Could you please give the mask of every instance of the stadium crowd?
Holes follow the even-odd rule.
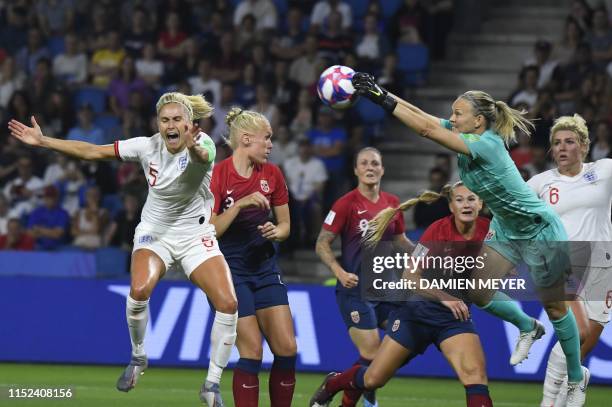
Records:
[[[416,76],[400,60],[400,52],[424,53],[430,58],[443,60],[445,40],[452,26],[454,1],[448,0],[431,1],[249,0],[134,0],[128,1],[17,0],[0,5],[0,248],[54,250],[70,247],[93,249],[109,245],[131,250],[133,233],[147,189],[146,179],[136,164],[119,162],[86,163],[43,151],[26,149],[9,135],[6,124],[12,117],[27,124],[34,114],[46,135],[101,144],[156,133],[154,102],[164,91],[175,90],[188,94],[202,93],[215,107],[214,115],[198,124],[217,144],[217,162],[230,154],[223,137],[228,133],[223,118],[233,105],[263,112],[274,128],[274,149],[270,160],[282,167],[289,185],[293,225],[290,247],[311,247],[321,223],[321,216],[337,198],[349,190],[353,181],[351,157],[364,145],[375,145],[382,137],[384,115],[373,121],[373,106],[364,102],[360,107],[341,112],[325,108],[316,99],[316,82],[321,71],[329,65],[342,64],[373,73],[384,87],[400,95],[405,87],[423,85],[422,77]],[[538,41],[520,73],[517,88],[508,99],[512,106],[526,108],[538,127],[532,137],[522,137],[510,154],[526,178],[549,168],[548,133],[554,117],[576,111],[585,117],[592,130],[591,159],[611,156],[612,91],[612,33],[606,8],[591,8],[586,1],[575,0],[558,43]],[[431,187],[438,190],[452,177],[448,156],[440,155],[430,175]],[[440,204],[439,211],[417,207],[417,227],[423,228],[449,212],[446,204]]]

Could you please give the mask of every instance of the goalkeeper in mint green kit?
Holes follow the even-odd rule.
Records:
[[[420,135],[428,138],[458,153],[458,162],[460,177],[466,187],[481,197],[494,215],[483,251],[486,258],[485,266],[475,278],[503,278],[522,260],[527,264],[531,275],[540,292],[543,305],[552,323],[568,362],[568,391],[567,406],[584,406],[589,375],[587,369],[580,365],[580,339],[575,317],[564,301],[564,277],[570,266],[566,256],[566,232],[557,214],[535,195],[523,180],[508,153],[506,145],[515,139],[515,127],[528,134],[533,125],[518,111],[510,108],[506,103],[492,99],[490,95],[480,91],[468,91],[458,97],[453,104],[450,120],[442,120],[426,113],[409,103],[379,87],[371,75],[357,72],[351,81],[357,92],[378,104]],[[516,365],[526,358],[532,344],[545,333],[541,323],[525,314],[519,306],[506,295],[489,289],[486,293],[474,292],[473,302],[486,311],[517,326],[521,333],[509,363]]]

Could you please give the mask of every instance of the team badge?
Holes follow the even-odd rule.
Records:
[[[267,180],[260,180],[260,185],[261,189],[264,193],[268,193],[270,190]]]
[[[188,160],[187,155],[183,155],[185,156],[180,157],[178,163],[179,171],[183,171],[186,169],[188,162]]]
[[[360,315],[358,311],[352,311],[350,315],[351,315],[351,319],[355,324],[359,323],[360,319]]]
[[[591,183],[597,181],[598,179],[597,175],[594,170],[593,170],[586,172],[583,176],[583,177],[586,181]]]
[[[495,236],[495,230],[491,229],[490,228],[486,235],[484,239],[485,241],[492,240]]]
[[[391,328],[392,332],[397,332],[397,331],[399,328],[400,324],[400,320],[398,319],[396,320],[395,320]]]
[[[154,237],[150,235],[143,235],[138,238],[138,243],[140,244],[144,244],[149,245],[147,244],[152,244],[154,240]]]

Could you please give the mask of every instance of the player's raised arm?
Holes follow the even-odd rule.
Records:
[[[372,76],[366,73],[358,72],[353,76],[352,83],[358,93],[368,98],[395,116],[401,121],[420,135],[428,138],[456,152],[466,154],[470,153],[465,143],[458,134],[447,129],[442,126],[439,118],[424,112],[420,109],[406,101],[394,95],[391,95],[377,84]]]
[[[50,149],[85,160],[100,160],[116,158],[114,145],[98,145],[79,141],[65,140],[44,136],[34,116],[31,117],[32,128],[14,119],[11,120],[8,125],[11,134],[22,142],[32,146],[41,147]]]

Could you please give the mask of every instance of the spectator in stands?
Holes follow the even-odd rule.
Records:
[[[2,69],[0,73],[0,106],[3,110],[7,109],[10,100],[15,91],[23,89],[25,83],[26,77],[23,71],[16,69],[15,59],[11,56],[7,56],[2,63]]]
[[[590,156],[592,161],[596,161],[608,157],[612,157],[612,134],[610,128],[610,124],[607,122],[602,120],[597,123],[595,130],[595,140],[591,147],[590,152]]]
[[[290,124],[290,129],[297,138],[302,138],[306,137],[306,132],[311,129],[314,122],[313,119],[313,108],[314,102],[312,93],[306,88],[302,88],[299,93],[297,101],[297,110]]]
[[[108,144],[110,141],[106,137],[102,129],[93,124],[94,114],[92,107],[88,104],[84,104],[79,110],[77,115],[78,119],[78,123],[76,127],[71,128],[66,138],[67,140],[84,141],[99,145]]]
[[[538,96],[538,90],[539,68],[533,64],[522,68],[519,74],[519,85],[518,87],[509,98],[509,104],[514,107],[522,103],[528,106],[526,110],[530,110],[536,103]]]
[[[57,249],[65,243],[67,237],[70,224],[70,219],[68,214],[64,209],[60,207],[58,201],[59,193],[56,187],[52,186],[48,186],[44,188],[43,199],[43,205],[36,208],[30,215],[28,221],[28,228],[31,235],[36,239],[36,248],[40,250],[53,250]]]
[[[140,93],[143,99],[141,103],[149,105],[150,91],[145,81],[138,77],[135,67],[134,60],[129,56],[123,59],[120,70],[117,75],[110,84],[108,89],[109,99],[111,110],[115,115],[120,116],[122,112],[129,108],[130,102],[130,94],[135,92]]]
[[[537,40],[534,46],[533,55],[524,62],[524,67],[533,66],[537,66],[539,69],[539,75],[537,83],[537,88],[540,89],[547,87],[552,79],[555,70],[560,63],[556,60],[551,58],[552,44],[545,40]]]
[[[186,33],[182,29],[181,21],[178,13],[174,12],[169,12],[166,17],[164,27],[166,29],[159,34],[157,46],[159,54],[164,58],[166,62],[175,63],[184,56],[184,43],[188,38]]]
[[[288,159],[284,162],[282,167],[287,181],[291,199],[290,209],[293,221],[291,239],[294,245],[301,247],[312,247],[321,222],[323,190],[328,177],[324,163],[318,158],[314,157],[311,143],[309,139],[304,139],[299,142],[298,155]]]
[[[325,65],[325,61],[318,55],[318,42],[317,37],[313,35],[309,35],[305,41],[305,51],[303,55],[292,62],[289,71],[289,77],[303,87],[314,87],[317,80]]]
[[[33,237],[23,231],[23,229],[19,219],[15,218],[8,219],[7,228],[5,232],[0,231],[0,250],[11,250],[30,251],[34,249],[35,243]]]
[[[87,189],[85,199],[85,204],[84,208],[79,209],[72,219],[71,228],[73,238],[73,245],[83,249],[96,249],[103,246],[103,238],[105,230],[108,225],[109,217],[108,211],[100,206],[101,197],[99,188],[94,186]]]
[[[605,8],[597,8],[593,14],[593,30],[587,35],[586,39],[589,43],[593,52],[593,59],[598,68],[604,69],[612,59],[612,33]]]
[[[586,42],[579,44],[573,61],[562,70],[561,79],[561,85],[559,91],[555,94],[555,98],[559,103],[559,114],[564,115],[577,111],[580,92],[584,80],[592,75],[595,71],[595,67],[592,61],[592,53],[590,47]]]
[[[220,39],[220,53],[214,58],[213,71],[213,75],[222,82],[234,82],[240,78],[242,68],[244,64],[244,58],[234,50],[234,38],[232,32],[225,32]]]
[[[272,98],[273,102],[278,106],[281,113],[285,115],[285,120],[288,118],[293,117],[295,113],[297,96],[299,91],[299,86],[296,82],[289,78],[289,68],[288,61],[280,59],[274,63],[274,71],[272,81],[272,88],[274,91]]]
[[[586,0],[572,0],[571,5],[570,12],[570,16],[574,19],[582,30],[586,32],[590,30],[592,26],[592,19],[593,15],[592,10]]]
[[[142,57],[136,61],[136,70],[138,77],[142,78],[149,86],[158,87],[160,80],[164,74],[164,63],[156,57],[155,45],[152,43],[146,43],[142,50]]]
[[[307,136],[313,146],[314,154],[324,162],[328,175],[329,181],[326,186],[324,198],[324,210],[327,210],[336,199],[345,192],[347,182],[345,149],[348,137],[346,130],[341,126],[337,122],[332,109],[322,105],[318,113],[317,126],[307,132]]]
[[[280,120],[279,108],[273,103],[269,86],[262,83],[256,84],[255,95],[255,103],[248,108],[248,110],[256,111],[264,115],[269,122],[272,128],[277,128]]]
[[[277,35],[272,39],[270,51],[273,56],[278,59],[294,60],[302,55],[305,49],[304,44],[305,38],[305,33],[303,21],[303,14],[300,8],[294,6],[289,9],[286,19],[286,28],[282,27],[280,31],[277,31]]]
[[[514,162],[517,168],[522,168],[531,163],[532,161],[532,152],[529,135],[523,132],[517,132],[517,137],[518,145],[511,149],[510,156]]]
[[[51,68],[52,70],[51,59],[44,57],[37,60],[35,71],[31,77],[28,84],[27,91],[35,112],[40,112],[44,111],[45,105],[56,88],[57,86],[56,82],[52,75]]]
[[[375,71],[380,65],[380,60],[389,53],[390,45],[386,37],[383,32],[379,31],[379,25],[376,14],[367,14],[364,20],[364,34],[356,41],[355,48],[356,55],[359,59],[359,69],[364,71],[371,72]]]
[[[20,4],[5,3],[6,18],[0,29],[0,45],[8,54],[13,55],[19,50],[27,44],[28,33],[27,18],[28,13],[26,7]]]
[[[183,45],[184,52],[183,56],[174,67],[172,78],[165,78],[170,82],[183,81],[198,74],[198,69],[199,63],[203,58],[202,50],[200,45],[194,37],[188,37],[185,41]]]
[[[250,106],[254,104],[256,99],[256,80],[255,65],[251,62],[244,64],[241,78],[236,85],[235,93],[236,95],[236,102],[241,106]]]
[[[21,48],[16,55],[17,66],[29,76],[35,72],[37,62],[41,58],[50,58],[50,53],[47,47],[43,43],[43,39],[41,31],[36,28],[30,28],[28,35],[27,45]]]
[[[126,54],[121,45],[121,41],[119,32],[114,30],[109,32],[105,35],[105,44],[102,48],[98,48],[93,54],[90,65],[90,69],[93,76],[92,81],[93,85],[106,89],[111,81],[117,74],[120,68],[122,62]]]
[[[64,52],[57,55],[53,61],[53,74],[56,79],[61,82],[72,87],[81,86],[87,81],[88,65],[87,55],[79,50],[79,43],[77,38],[74,34],[70,33],[65,35],[64,40],[65,48]]]
[[[76,160],[69,159],[63,169],[62,178],[56,181],[56,185],[60,189],[62,198],[62,206],[71,217],[77,212],[80,207],[80,193],[85,185],[85,177]]]
[[[73,1],[67,0],[40,0],[36,2],[36,15],[38,24],[46,36],[62,35],[73,26],[74,12]]]
[[[319,0],[313,7],[310,21],[312,28],[315,32],[321,29],[329,20],[330,15],[333,11],[339,13],[341,18],[341,28],[348,31],[352,24],[352,12],[348,3],[340,0]]]
[[[51,93],[50,96],[46,102],[42,114],[40,117],[44,131],[50,136],[55,137],[60,137],[68,133],[70,127],[74,122],[75,116],[74,109],[70,100],[69,99],[69,93],[60,87],[56,87]]]
[[[381,73],[378,79],[378,83],[390,92],[396,95],[401,95],[403,91],[402,80],[402,76],[401,72],[397,68],[397,55],[392,53],[385,56],[383,64]]]
[[[584,36],[584,32],[580,27],[576,20],[570,16],[566,20],[563,37],[559,43],[554,46],[554,59],[558,60],[560,64],[564,66],[572,62],[573,57],[577,50],[579,44],[581,43]]]
[[[327,60],[330,64],[335,63],[340,63],[344,57],[353,50],[353,40],[352,36],[347,34],[342,28],[342,17],[340,13],[332,10],[327,18],[327,23],[319,30],[318,45],[319,55]]]
[[[141,205],[137,196],[133,194],[129,193],[124,195],[123,202],[123,209],[118,212],[108,229],[106,241],[112,246],[118,247],[128,252],[132,251],[134,231],[140,221]]]
[[[414,214],[414,222],[417,228],[422,229],[426,229],[431,224],[437,220],[451,214],[446,200],[441,199],[429,204],[427,204],[420,202],[415,205]],[[449,175],[442,169],[435,167],[429,171],[429,184],[428,189],[434,192],[441,192],[443,186],[449,182]]]
[[[459,181],[458,176],[455,176],[454,171],[455,173],[452,163],[451,155],[447,153],[437,153],[434,158],[434,167],[438,168],[444,171],[448,176],[450,181],[452,182]]]
[[[277,26],[277,11],[274,3],[270,0],[243,0],[236,6],[233,17],[233,24],[237,30],[243,22],[245,16],[250,15],[254,17],[256,24],[257,31],[268,30],[275,30]]]
[[[231,83],[223,83],[221,90],[221,99],[219,105],[216,105],[212,116],[216,124],[216,125],[213,131],[210,135],[213,140],[217,144],[226,136],[227,128],[225,121],[225,116],[235,102],[234,87]]]
[[[286,125],[282,124],[276,128],[274,135],[274,146],[267,160],[282,168],[283,168],[284,162],[298,154],[298,143],[294,140],[293,136]]]
[[[9,205],[6,198],[5,199],[4,195],[0,194],[0,235],[3,235],[7,233],[7,226],[9,219]]]
[[[426,37],[431,53],[433,59],[442,59],[445,57],[446,45],[446,40],[453,27],[454,0],[429,0],[423,3],[427,12],[426,21]]]
[[[22,156],[17,163],[17,177],[7,182],[3,192],[8,201],[11,208],[11,216],[20,217],[32,211],[38,202],[36,194],[41,190],[44,184],[42,180],[33,174],[33,166],[32,159],[27,156]]]
[[[130,56],[135,59],[139,58],[143,54],[143,50],[146,45],[155,41],[155,37],[150,28],[150,22],[146,10],[142,7],[138,6],[133,9],[130,22],[127,26],[129,27],[123,36],[123,47]]]
[[[414,43],[415,31],[418,33],[418,38],[425,38],[425,22],[427,17],[427,13],[425,9],[422,5],[419,0],[404,0],[402,5],[389,21],[389,30],[393,39],[398,43]]]

